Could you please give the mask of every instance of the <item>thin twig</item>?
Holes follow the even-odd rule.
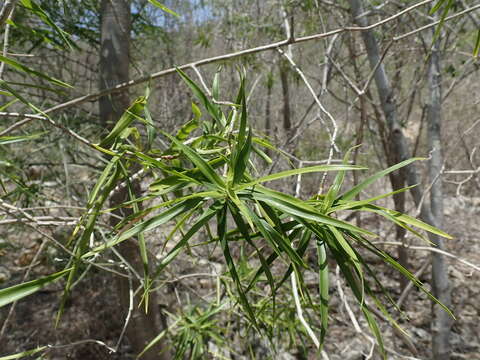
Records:
[[[474,269],[475,270],[480,272],[480,266],[478,266],[451,253],[434,247],[422,246],[411,246],[407,245],[408,248],[410,249],[422,251],[426,251],[435,252],[446,256],[454,259],[459,262],[464,264]],[[375,244],[380,244],[396,246],[405,246],[405,244],[404,244],[400,242],[375,242]]]
[[[117,352],[120,346],[131,318],[131,315],[133,311],[133,299],[134,295],[133,290],[133,283],[131,273],[129,272],[128,282],[129,286],[129,305],[127,315],[120,335],[117,341],[117,343],[115,347],[115,352]]]
[[[317,348],[321,347],[320,346],[319,340],[309,325],[306,321],[303,315],[303,312],[299,298],[299,296],[297,287],[296,276],[294,272],[292,272],[290,276],[291,280],[292,293],[293,295],[296,308],[297,315],[301,323],[304,327],[306,329],[307,333],[314,343]]]
[[[405,287],[402,292],[396,303],[396,307],[400,308],[410,292],[413,288],[414,284],[411,280]],[[422,265],[418,271],[414,274],[414,277],[418,279],[426,270],[431,263],[429,259],[422,264]]]
[[[349,304],[346,298],[342,287],[340,283],[340,269],[338,265],[336,267],[336,279],[337,287],[339,294],[340,298],[343,303],[356,332],[360,334],[366,338],[371,344],[369,354],[365,356],[365,359],[371,359],[373,355],[373,352],[375,348],[375,341],[369,336],[365,334],[363,330],[362,330],[356,317],[351,309]]]
[[[97,149],[92,142],[89,141],[68,128],[56,122],[47,116],[45,111],[43,116],[35,114],[24,114],[4,112],[0,112],[0,117],[20,117],[24,119],[14,124],[1,132],[0,131],[0,136],[3,136],[7,134],[31,120],[41,120],[46,121],[55,127],[61,130],[70,136],[74,138],[84,144],[95,149]]]
[[[292,39],[288,38],[281,41],[222,55],[212,57],[196,61],[156,72],[143,77],[119,84],[113,87],[101,90],[95,93],[84,95],[54,106],[42,112],[46,114],[62,110],[87,102],[96,100],[101,97],[108,95],[114,92],[122,91],[130,87],[147,82],[154,79],[163,77],[171,74],[176,73],[177,68],[183,70],[190,68],[202,66],[209,64],[232,59],[244,56],[277,49],[292,44],[296,44],[329,37],[346,32],[358,32],[370,30],[388,23],[417,8],[432,2],[434,0],[426,0],[413,5],[397,13],[378,22],[363,27],[355,26],[345,27],[321,33]],[[412,32],[393,39],[395,42],[415,33]],[[479,6],[476,6],[461,12],[461,14],[475,10]],[[432,26],[436,26],[437,22],[422,28],[416,32],[427,29]],[[445,22],[460,15],[456,14],[446,18]],[[3,131],[0,135],[5,135],[7,131]],[[30,119],[22,123],[23,124],[34,119]]]
[[[116,351],[117,350],[107,345],[103,342],[99,340],[91,339],[84,339],[86,340],[82,340],[63,345],[48,345],[46,346],[50,349],[59,349],[71,347],[90,343],[94,343],[102,346],[108,349],[111,353],[115,353]]]
[[[303,72],[296,64],[291,57],[280,48],[277,50],[288,60],[291,65],[299,75],[303,81],[313,97],[316,103],[319,107],[321,111],[328,117],[333,126],[333,130],[332,132],[328,126],[326,126],[327,132],[330,138],[330,146],[327,164],[330,164],[331,159],[333,158],[333,154],[334,150],[338,152],[340,151],[336,145],[336,139],[338,128],[336,121],[327,109],[323,106],[313,88],[306,77]],[[319,190],[320,194],[322,192],[324,183],[326,178],[326,173],[324,173]]]
[[[426,30],[439,24],[442,20],[438,20],[431,23],[414,30],[399,36],[394,37],[393,40],[394,42],[398,41],[415,34],[422,31]],[[445,18],[444,21],[448,21],[463,15],[474,11],[478,9],[480,9],[480,3],[479,5],[473,6],[462,11],[452,15]]]

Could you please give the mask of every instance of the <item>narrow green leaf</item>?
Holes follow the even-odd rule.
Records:
[[[11,81],[7,81],[8,84],[20,87],[21,88],[30,88],[43,90],[53,92],[57,94],[65,95],[65,90],[63,89],[51,88],[53,87],[45,86],[40,84],[36,84],[19,82]]]
[[[321,326],[320,339],[321,349],[323,346],[328,327],[329,298],[329,283],[328,264],[328,260],[326,252],[326,246],[324,241],[317,239],[316,243],[317,247],[317,253],[319,269],[319,283],[320,305]]]
[[[240,182],[244,176],[250,156],[252,138],[251,129],[249,130],[247,136],[247,108],[244,85],[245,81],[244,77],[242,75],[239,92],[237,98],[237,102],[240,102],[241,109],[239,129],[235,146],[231,157],[232,161],[230,168],[233,173],[233,183],[234,185]]]
[[[177,187],[181,188],[195,184],[200,184],[206,180],[198,167],[184,171],[177,171],[171,168],[155,159],[150,158],[145,163],[155,167],[159,167],[168,174],[173,175],[168,177],[157,180],[151,183],[149,187],[152,191],[156,191],[164,193],[169,193],[168,189]],[[219,157],[208,161],[209,164],[215,169],[225,164],[226,161],[224,157]],[[143,159],[148,159],[142,154],[137,155]]]
[[[147,132],[147,144],[144,151],[148,151],[151,149],[152,145],[157,133],[154,124],[153,119],[149,110],[147,106],[145,106],[144,109],[145,120],[145,124]]]
[[[456,318],[451,311],[427,290],[419,280],[409,271],[400,264],[390,255],[385,251],[378,248],[368,240],[357,234],[350,233],[349,236],[355,239],[365,248],[381,258],[385,262],[391,265],[395,269],[407,278],[418,288],[428,296],[432,301],[436,303],[440,306],[454,319]]]
[[[180,141],[185,141],[189,136],[191,132],[198,128],[199,124],[197,119],[192,119],[186,123],[180,128],[175,137]]]
[[[175,169],[161,161],[147,155],[141,152],[135,152],[135,156],[136,156],[144,162],[144,164],[154,168],[160,169],[168,174],[181,179],[187,182],[187,183],[191,182],[197,184],[201,184],[201,182],[197,180],[193,177],[188,176],[190,171],[194,173],[195,169],[192,169],[188,171],[176,171]],[[164,181],[168,181],[163,179],[158,182]],[[173,183],[168,184],[173,186]],[[152,183],[156,184],[157,182]]]
[[[233,183],[234,185],[238,183],[243,179],[246,168],[249,161],[250,154],[251,148],[251,130],[249,130],[247,137],[241,148],[239,150],[235,160],[234,167]]]
[[[7,82],[2,79],[0,79],[0,87],[6,89],[10,95],[14,96],[15,97],[20,101],[36,112],[37,112],[46,117],[48,117],[48,115],[43,112],[37,107],[32,103],[30,102],[18,92],[10,86]]]
[[[125,112],[120,118],[114,127],[108,135],[100,142],[99,146],[104,147],[110,146],[120,136],[123,131],[129,127],[131,123],[135,120],[136,116],[140,117],[143,113],[144,108],[146,104],[146,99],[142,96],[137,98],[134,102]]]
[[[164,135],[177,145],[178,147],[193,164],[202,172],[204,176],[208,179],[214,184],[221,188],[225,188],[225,183],[221,178],[215,171],[212,166],[199,155],[196,151],[175,138],[169,134],[162,131],[163,136]]]
[[[480,28],[477,33],[476,39],[473,52],[473,57],[477,58],[479,56],[480,48]]]
[[[26,66],[12,59],[0,55],[0,62],[3,62],[11,66],[19,71],[26,73],[35,77],[39,77],[48,81],[56,85],[69,88],[72,88],[72,86],[64,82],[37,71]]]
[[[375,209],[370,209],[369,211],[376,213],[384,217],[392,222],[398,226],[405,229],[406,231],[411,233],[426,242],[430,245],[432,245],[432,244],[429,239],[409,226],[403,222],[397,219],[396,217],[389,213],[382,210]]]
[[[337,247],[338,251],[342,250],[345,254],[345,258],[353,265],[356,270],[358,276],[359,276],[362,287],[361,288],[362,298],[361,304],[363,304],[364,298],[364,287],[363,289],[364,280],[363,271],[361,265],[361,261],[354,250],[351,246],[345,239],[340,231],[333,226],[328,226],[328,228],[333,235],[334,238],[337,242],[339,246]]]
[[[227,266],[229,270],[230,275],[236,286],[239,297],[239,301],[242,306],[246,312],[247,316],[257,330],[260,330],[257,322],[256,317],[250,304],[243,289],[239,276],[236,269],[235,263],[232,258],[231,255],[226,234],[227,226],[227,204],[225,204],[222,209],[218,212],[217,217],[217,232]]]
[[[142,351],[137,357],[137,359],[138,359],[144,355],[147,351],[159,342],[162,338],[166,336],[167,332],[171,329],[175,328],[175,327],[181,320],[182,319],[177,319],[173,324],[169,326],[169,328],[162,331],[153,339],[148,343]]]
[[[429,12],[430,15],[434,14],[434,13],[440,9],[445,2],[449,1],[451,0],[438,0],[436,4],[433,6]]]
[[[53,20],[49,16],[41,7],[31,0],[20,0],[21,5],[31,11],[35,14],[46,24],[53,28],[55,32],[59,35],[65,44],[71,49],[76,48],[78,49],[78,46],[74,45],[76,44],[70,40],[70,34],[69,34],[57,26]]]
[[[336,206],[330,208],[327,213],[337,212],[344,210],[350,210],[361,206],[368,205],[373,202],[385,198],[390,197],[396,194],[407,191],[418,185],[413,185],[411,186],[405,187],[391,192],[370,198],[364,200],[356,201],[346,201],[340,200]]]
[[[41,132],[43,133],[31,134],[33,135],[17,136],[6,136],[0,137],[0,145],[4,145],[9,144],[26,141],[30,141],[36,139],[37,139],[46,134],[48,132]]]
[[[294,230],[288,235],[292,243],[297,236],[301,231],[301,236],[296,250],[300,257],[303,257],[306,251],[312,237],[312,232],[306,227],[301,227]],[[289,267],[285,273],[281,281],[277,283],[276,291],[282,286],[284,282],[288,280],[290,276],[293,271],[293,266],[289,264]],[[268,262],[272,263],[274,259],[271,262],[269,257]],[[276,254],[271,254],[274,255]]]
[[[275,285],[273,276],[270,270],[270,267],[260,250],[251,239],[248,228],[246,224],[243,220],[239,211],[233,203],[228,203],[229,208],[233,218],[239,230],[245,240],[249,245],[253,247],[260,260],[261,266],[261,272],[257,270],[257,274],[265,272],[267,279],[269,285],[272,293],[272,297],[273,309],[275,309]],[[244,293],[247,293],[251,286],[248,286]],[[257,276],[254,277],[257,278]]]
[[[449,239],[453,239],[453,237],[443,231],[420,220],[405,214],[403,214],[394,210],[389,209],[381,207],[376,205],[370,204],[359,209],[364,209],[369,211],[374,210],[380,210],[394,217],[398,220],[402,222],[419,228],[426,231],[440,236]]]
[[[384,347],[382,336],[375,318],[372,316],[368,306],[364,302],[364,289],[366,288],[369,295],[373,298],[376,296],[368,289],[368,285],[362,283],[361,289],[358,284],[358,281],[349,265],[348,259],[340,252],[336,242],[332,241],[333,239],[327,236],[326,239],[333,255],[343,274],[348,285],[351,289],[366,319],[371,331],[375,337],[380,348],[380,351],[386,360],[386,353]]]
[[[175,258],[180,252],[187,244],[190,238],[196,234],[203,226],[207,224],[210,219],[218,213],[222,205],[220,202],[217,202],[207,209],[196,219],[194,223],[189,230],[175,246],[161,261],[157,267],[155,273],[153,277],[155,279],[168,264],[175,259]]]
[[[31,350],[11,355],[4,356],[0,357],[0,360],[11,360],[23,358],[29,356],[31,356],[35,354],[43,351],[49,348],[47,347],[49,346],[43,346],[36,349]]]
[[[213,104],[204,93],[197,84],[190,79],[186,73],[181,70],[182,69],[176,68],[178,73],[193,92],[194,94],[200,101],[204,106],[208,112],[214,119],[222,129],[225,127],[225,123],[220,115],[220,111],[217,105]]]
[[[219,192],[213,191],[207,191],[203,192],[196,192],[183,196],[175,197],[171,200],[169,200],[162,202],[157,205],[152,206],[136,212],[123,219],[115,228],[122,228],[128,224],[134,221],[139,221],[153,211],[161,208],[170,206],[187,200],[192,199],[199,198],[205,201],[209,199],[215,199],[222,198],[225,196]],[[131,201],[123,204],[123,206],[126,206],[130,204],[134,204],[136,202]],[[118,207],[106,210],[105,212],[109,212],[115,209],[122,207],[122,205],[118,206]],[[157,198],[157,193],[154,194],[156,195],[151,198]]]
[[[280,172],[256,179],[256,180],[237,186],[235,190],[242,190],[260,183],[267,182],[283,178],[301,174],[317,172],[334,171],[357,170],[364,170],[368,168],[354,165],[318,165],[297,169],[293,169]]]
[[[324,213],[330,208],[342,187],[345,176],[345,170],[340,170],[337,174],[332,185],[330,187],[325,198],[324,205]],[[343,164],[347,166],[351,153],[354,149],[359,147],[359,145],[351,148],[346,152],[343,160]]]
[[[162,4],[157,0],[148,0],[150,3],[164,11],[168,13],[177,17],[179,17],[179,14],[178,14],[172,10],[168,8],[164,5]]]
[[[72,269],[70,268],[61,271],[42,278],[27,282],[19,284],[6,288],[0,290],[0,308],[6,305],[19,300],[38,291],[48,284],[55,281],[64,276]]]
[[[140,257],[142,262],[144,279],[143,278],[144,292],[145,312],[147,312],[149,305],[149,295],[147,290],[149,286],[150,281],[149,274],[149,262],[146,244],[145,239],[143,233],[138,233],[138,242]],[[128,178],[128,173],[124,166],[120,163],[122,167],[124,177],[127,179],[127,186],[129,198],[131,200],[136,200],[136,195],[132,185]],[[134,202],[132,205],[134,213],[138,213],[140,210],[137,202]]]
[[[113,158],[107,166],[96,185],[94,189],[95,194],[97,193],[100,195],[93,197],[91,193],[87,207],[87,212],[81,220],[74,231],[74,233],[68,243],[72,242],[78,230],[80,230],[82,225],[84,229],[74,248],[73,254],[69,262],[72,266],[68,276],[57,315],[56,322],[57,326],[63,313],[67,299],[69,295],[77,274],[80,269],[81,258],[85,253],[92,234],[95,228],[97,219],[104,204],[113,189],[116,185],[118,180],[121,175],[121,170],[119,165],[118,167],[119,158]],[[83,224],[86,218],[86,225]]]
[[[256,146],[252,146],[252,151],[254,152],[268,164],[272,164],[273,161],[272,160],[266,153],[257,147]]]
[[[253,194],[254,198],[260,201],[263,201],[282,212],[295,216],[308,221],[308,220],[345,229],[372,236],[376,236],[375,234],[364,229],[355,226],[349,223],[321,214],[318,210],[313,207],[309,206],[294,198],[289,199],[285,196],[281,197],[275,192],[263,189],[257,189]]]
[[[14,94],[8,91],[0,90],[0,95],[3,95],[8,97],[9,96],[14,96]],[[10,102],[14,101],[18,101],[18,99],[15,99]],[[5,83],[7,83],[6,81]]]
[[[293,246],[288,236],[284,233],[282,228],[280,227],[275,228],[270,224],[266,221],[262,219],[257,219],[256,224],[262,234],[271,245],[275,243],[275,248],[277,248],[284,252],[287,256],[289,261],[303,268],[308,268],[308,265],[304,261],[299,255]],[[277,255],[280,255],[279,251]]]
[[[423,158],[413,158],[406,160],[374,174],[355,186],[345,193],[338,198],[344,200],[351,200],[358,194],[372,183],[392,172],[410,164],[415,161],[419,160],[423,160]]]
[[[202,201],[202,199],[194,198],[196,199],[190,199],[175,205],[160,214],[153,217],[145,221],[135,225],[129,229],[119,234],[106,243],[81,256],[84,257],[88,257],[105,250],[141,233],[149,231],[169,221],[192,208]]]
[[[439,23],[436,27],[432,40],[432,47],[438,39],[440,35],[441,30],[443,27],[446,18],[450,10],[453,6],[455,4],[455,0],[439,0],[439,2],[432,8],[431,13],[432,14],[438,10],[445,2],[447,3],[443,11],[442,12]],[[435,9],[435,11],[432,10]]]
[[[376,339],[380,349],[381,354],[382,354],[384,359],[386,360],[387,359],[386,352],[384,346],[382,335],[377,322],[373,316],[372,315],[369,309],[365,306],[363,308],[362,306],[362,311],[369,326]]]

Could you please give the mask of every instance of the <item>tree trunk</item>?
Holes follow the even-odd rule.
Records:
[[[431,50],[428,78],[430,97],[430,102],[428,106],[427,118],[428,126],[428,144],[431,151],[431,160],[429,164],[429,174],[432,184],[430,196],[431,211],[435,226],[440,228],[443,224],[443,193],[441,176],[443,164],[441,137],[441,74],[440,63],[439,40],[435,40]],[[452,318],[438,305],[433,303],[432,340],[432,345],[433,359],[438,360],[446,360],[450,358],[450,331],[452,324]],[[446,306],[451,306],[451,295],[448,276],[448,265],[444,255],[436,253],[432,253],[432,280],[433,294]],[[430,239],[440,250],[445,250],[444,240],[441,237],[435,236]]]
[[[129,56],[131,24],[130,1],[126,0],[101,0],[101,37],[100,60],[100,89],[109,88],[129,80]],[[157,335],[160,330],[158,315],[159,308],[155,296],[151,293],[147,314],[144,306],[140,306],[138,297],[134,299],[130,322],[126,333],[134,353],[139,354],[148,343],[152,339]],[[117,92],[100,98],[99,103],[101,120],[106,128],[111,129],[130,104],[128,91]],[[118,250],[125,260],[141,275],[144,271],[138,246],[135,240],[131,239],[120,244]],[[118,282],[118,292],[122,308],[122,317],[126,318],[129,306],[130,280],[121,277]],[[160,343],[156,347],[144,355],[143,359],[149,360],[158,359],[168,359],[164,344]],[[117,205],[127,200],[127,187],[117,192],[111,197],[111,206]],[[122,217],[130,215],[132,210],[119,210],[116,214]],[[133,279],[132,284],[133,290],[140,286],[138,279]],[[112,217],[112,226],[119,221]],[[163,350],[161,355],[156,354]]]
[[[283,106],[283,128],[288,136],[289,132],[291,128],[291,119],[290,98],[289,94],[288,71],[288,67],[284,63],[284,61],[280,61],[279,69],[282,88]]]
[[[386,122],[388,130],[387,148],[384,149],[386,153],[388,166],[391,166],[399,162],[408,158],[409,154],[407,142],[397,118],[397,112],[393,89],[390,83],[383,64],[381,61],[381,54],[376,40],[372,31],[362,31],[361,35],[366,47],[369,62],[372,69],[377,68],[375,72],[374,77]],[[355,22],[360,26],[368,26],[366,19],[362,15],[364,12],[360,0],[350,0],[351,11]],[[406,180],[405,175],[405,171],[398,171],[389,175],[393,191],[403,188]],[[395,210],[401,212],[405,212],[405,193],[401,193],[393,195]],[[405,247],[400,247],[398,251],[399,262],[404,266],[408,268],[408,254]],[[396,237],[398,241],[403,243],[405,239],[405,231],[403,228],[396,226]],[[403,276],[400,280],[400,287],[405,288],[407,281]]]
[[[396,114],[396,107],[392,89],[389,83],[383,64],[380,64],[375,72],[374,77],[389,131],[389,148],[399,161],[409,158],[410,154],[406,139],[398,122]],[[429,78],[431,97],[429,116],[429,144],[435,150],[430,165],[430,175],[432,179],[437,177],[441,171],[442,163],[440,133],[440,104],[441,100],[440,87],[440,73],[438,53],[438,48],[434,47],[430,60],[431,64]],[[443,360],[449,359],[449,335],[452,321],[447,313],[438,306],[434,305],[434,318],[432,324],[432,342],[434,351],[433,358]],[[416,206],[421,206],[420,218],[426,222],[440,227],[443,215],[442,192],[441,181],[435,183],[436,188],[432,192],[430,204],[422,201],[422,191],[419,186],[413,187],[410,191]],[[445,305],[450,306],[450,294],[448,286],[448,276],[447,267],[443,256],[434,255],[432,259],[432,282],[433,292]],[[368,55],[370,65],[373,70],[381,60],[379,48],[372,32],[370,30],[361,32]],[[361,5],[361,0],[349,0],[354,21],[360,26],[367,26],[367,21],[361,16],[364,12]],[[415,165],[412,164],[404,168],[403,174],[408,185],[416,185],[420,183]],[[444,247],[443,240],[434,235],[429,235],[431,241],[435,243],[440,248]],[[389,164],[392,159],[391,154],[388,158]]]

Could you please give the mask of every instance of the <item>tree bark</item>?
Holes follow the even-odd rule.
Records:
[[[100,89],[106,89],[129,80],[131,17],[130,8],[130,0],[101,0],[101,37],[100,60]],[[148,343],[152,339],[159,333],[161,327],[158,315],[159,306],[153,293],[151,294],[147,314],[144,306],[140,306],[138,297],[134,299],[133,308],[126,333],[134,353],[139,354]],[[130,104],[128,91],[124,90],[99,98],[100,115],[103,125],[108,129],[112,128]],[[118,250],[125,260],[141,275],[144,271],[138,246],[135,240],[131,239],[120,244]],[[118,292],[122,308],[122,318],[126,317],[129,307],[130,287],[129,280],[121,277],[118,282]],[[148,360],[159,359],[165,360],[169,358],[164,343],[160,343],[141,358]],[[115,206],[127,200],[127,187],[117,192],[111,197],[111,205]],[[119,210],[116,214],[124,217],[130,215],[132,210]],[[142,284],[137,280],[133,279],[133,291]],[[119,221],[112,217],[112,226]],[[161,355],[156,354],[163,350]]]
[[[434,43],[431,50],[428,78],[430,98],[427,115],[428,131],[428,143],[431,153],[431,160],[429,164],[429,174],[432,185],[430,195],[430,203],[433,220],[436,227],[443,227],[443,192],[441,175],[443,166],[443,161],[441,137],[441,124],[442,116],[441,101],[442,97],[441,90],[441,72],[440,63],[439,38]],[[432,347],[433,359],[437,360],[449,360],[451,351],[450,342],[450,332],[452,324],[452,318],[438,305],[433,303],[432,338]],[[446,306],[451,306],[451,295],[448,276],[448,265],[444,255],[437,253],[432,253],[432,280],[433,294]],[[445,250],[444,240],[441,237],[435,236],[430,239],[440,250]]]
[[[370,66],[373,70],[377,66],[374,76],[375,82],[388,129],[388,137],[385,150],[389,167],[410,157],[407,142],[397,118],[397,113],[394,92],[382,62],[381,55],[377,42],[372,31],[367,31],[362,31],[361,35],[365,45]],[[350,0],[351,11],[355,22],[360,26],[368,26],[366,19],[362,15],[364,12],[360,0]],[[389,174],[391,185],[393,190],[399,190],[405,186],[406,178],[405,170]],[[393,196],[395,210],[401,212],[405,212],[405,193],[400,193]],[[404,266],[408,268],[408,255],[406,247],[401,246],[398,251],[399,262]],[[402,228],[396,225],[396,237],[399,242],[404,242],[406,231]],[[402,277],[400,280],[400,287],[404,289],[408,280]]]
[[[434,151],[429,167],[429,172],[432,180],[440,174],[443,161],[441,153],[440,124],[441,116],[440,69],[439,64],[438,43],[432,53],[430,60],[429,82],[430,86],[431,102],[429,112],[429,145]],[[388,158],[389,164],[392,159],[394,153],[398,162],[411,157],[407,142],[397,119],[393,91],[389,83],[383,64],[380,64],[375,72],[374,77],[389,131],[389,148],[391,152]],[[448,360],[450,355],[449,339],[452,320],[447,313],[438,306],[434,305],[433,312],[434,318],[432,322],[432,335],[433,359]],[[437,226],[441,226],[443,216],[442,189],[440,181],[436,181],[432,190],[430,205],[427,201],[422,202],[422,189],[418,186],[413,187],[410,191],[416,206],[421,206],[420,216],[424,222]],[[435,255],[432,258],[432,286],[434,295],[446,306],[450,306],[451,302],[448,281],[448,270],[443,256]],[[380,52],[375,38],[372,32],[370,30],[361,32],[368,55],[370,65],[373,70],[381,60]],[[361,16],[364,12],[360,0],[349,0],[354,21],[360,26],[367,26],[367,20]],[[403,172],[408,185],[415,185],[420,183],[416,166],[412,164],[404,168]],[[429,239],[440,248],[444,247],[443,239],[431,234]]]
[[[290,98],[289,93],[288,72],[288,68],[282,59],[279,66],[280,76],[282,88],[283,106],[283,128],[288,136],[289,132],[291,128],[291,119]]]

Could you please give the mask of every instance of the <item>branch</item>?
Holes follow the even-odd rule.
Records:
[[[347,32],[360,32],[370,30],[388,23],[417,8],[423,6],[432,2],[434,0],[424,0],[376,23],[364,26],[353,26],[340,28],[325,32],[307,36],[295,38],[291,38],[261,46],[256,47],[204,59],[159,71],[137,79],[132,80],[98,92],[84,95],[54,106],[44,111],[43,114],[51,113],[66,109],[73,106],[96,100],[101,97],[116,92],[122,91],[130,87],[172,74],[176,73],[177,68],[182,70],[233,59],[247,55],[273,50],[293,44],[301,43],[330,37]],[[418,29],[393,38],[392,41],[395,42],[422,31],[437,25],[439,20]],[[1,132],[0,136],[7,134],[17,128],[35,119],[34,117],[24,118],[24,119]],[[477,5],[445,18],[445,22],[468,13],[480,8],[480,5]],[[86,145],[90,145],[87,140],[76,138]],[[2,8],[2,13],[6,5]],[[51,124],[58,127],[57,124]]]
[[[444,250],[439,249],[435,247],[427,246],[406,246],[410,249],[421,251],[426,251],[438,253],[451,258],[479,272],[480,272],[480,266],[478,266],[453,254]],[[405,244],[398,242],[375,242],[375,244],[379,244],[397,246],[405,246]]]
[[[297,38],[288,38],[284,40],[252,48],[200,60],[163,70],[143,77],[119,84],[113,87],[105,89],[96,93],[81,96],[64,103],[54,106],[44,111],[44,113],[49,113],[61,110],[80,104],[98,99],[111,93],[121,91],[127,88],[175,73],[177,68],[182,70],[202,66],[209,64],[232,59],[261,52],[272,50],[290,45],[329,37],[346,32],[360,32],[376,28],[389,22],[419,7],[432,2],[434,0],[424,0],[378,22],[367,26],[353,26],[340,28],[326,32]]]
[[[84,144],[95,149],[98,149],[91,142],[76,133],[68,128],[54,121],[48,117],[34,114],[25,114],[4,112],[0,112],[0,117],[16,117],[24,119],[16,123],[4,130],[0,132],[0,136],[4,136],[15,129],[32,120],[41,120],[49,122],[50,124],[66,133],[67,134],[72,137]]]

